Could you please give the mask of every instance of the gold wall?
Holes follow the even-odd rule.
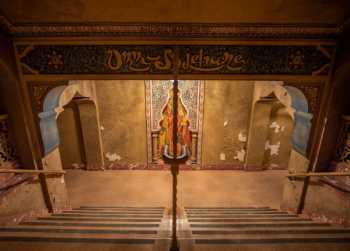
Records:
[[[202,153],[203,151],[202,162],[204,165],[209,164],[242,164],[244,163],[234,158],[236,155],[236,151],[238,151],[245,146],[245,142],[239,141],[238,137],[239,133],[246,137],[250,116],[254,84],[254,81],[238,81],[217,80],[213,81],[205,81],[204,116],[203,123],[203,138]],[[224,154],[225,156],[225,161],[219,157]]]
[[[147,157],[146,123],[145,102],[145,86],[143,80],[112,80],[108,81],[96,81],[96,89],[99,111],[102,139],[102,146],[106,165],[113,163],[116,164],[132,164],[147,163]]]

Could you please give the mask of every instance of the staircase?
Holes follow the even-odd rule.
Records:
[[[316,222],[309,219],[290,214],[266,207],[217,208],[209,208],[187,207],[185,211],[194,242],[195,250],[199,250],[203,251],[210,250],[271,250],[275,251],[280,250],[286,251],[291,250],[305,251],[332,250],[337,251],[344,250],[350,250],[350,229],[333,226],[327,223]]]
[[[19,225],[0,228],[0,251],[18,250],[34,251],[77,250],[137,250],[154,250],[156,246],[156,241],[159,237],[160,232],[165,216],[163,207],[99,207],[84,206],[75,209],[52,214],[46,217],[40,217],[36,219],[22,221]]]
[[[169,250],[171,232],[171,218],[163,207],[118,207],[84,206],[74,209],[52,214],[46,217],[25,220],[14,226],[0,227],[0,251],[65,251],[69,250],[124,251],[132,250],[145,251],[161,251]],[[215,207],[208,208],[186,207],[179,218],[178,227],[178,235],[181,251],[193,250],[204,251],[233,250],[249,251],[253,250],[272,251],[350,251],[350,229],[333,226],[327,223],[316,222],[299,216],[290,214],[266,207]]]

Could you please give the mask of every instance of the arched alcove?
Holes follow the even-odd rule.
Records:
[[[82,142],[82,150],[79,150],[84,161],[87,168],[100,168],[103,164],[101,144],[101,138],[98,123],[97,111],[96,109],[93,83],[86,81],[71,81],[68,86],[59,86],[52,89],[45,97],[43,107],[43,112],[39,114],[40,122],[40,127],[45,154],[46,155],[53,151],[58,149],[60,142],[60,134],[64,139],[64,146],[61,147],[60,152],[62,152],[62,147],[68,146],[68,142],[66,145],[66,138],[73,137],[80,137]],[[59,132],[59,128],[63,129],[63,126],[66,130],[68,127],[62,125],[62,121],[67,122],[68,117],[72,115],[70,111],[70,104],[74,104],[75,114],[75,119],[79,122],[74,125],[79,125],[74,135],[62,135],[62,133],[72,133],[71,130]],[[66,107],[69,107],[59,120],[60,122],[60,127],[58,126],[57,121],[60,115],[64,112]],[[65,149],[66,154],[70,149]],[[61,154],[58,158],[62,159]],[[64,159],[62,163],[66,163]]]
[[[306,151],[309,140],[311,125],[312,114],[308,113],[308,102],[302,91],[294,87],[284,86],[284,82],[274,81],[260,82],[255,84],[254,96],[251,114],[250,126],[248,138],[246,164],[246,169],[252,168],[263,168],[264,164],[270,164],[267,157],[265,150],[269,150],[270,157],[273,155],[279,155],[281,150],[282,142],[277,141],[273,143],[268,139],[274,135],[269,132],[269,128],[280,133],[281,126],[271,118],[276,115],[276,109],[283,109],[284,116],[287,123],[283,128],[290,128],[291,121],[293,121],[293,127],[291,135],[291,148],[300,155],[307,160],[306,155]],[[283,151],[285,155],[289,152],[288,147]],[[282,145],[287,145],[290,143],[286,142]]]
[[[57,123],[60,142],[59,145],[59,149],[63,168],[78,168],[85,167],[86,163],[84,146],[83,141],[83,137],[81,127],[81,122],[79,116],[79,111],[76,102],[75,103],[76,98],[73,98],[68,104],[64,106],[64,110],[58,115],[57,119]]]

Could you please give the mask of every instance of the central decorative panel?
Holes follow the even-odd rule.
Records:
[[[146,82],[146,95],[147,117],[148,155],[148,162],[155,164],[163,164],[162,159],[163,155],[170,157],[171,153],[167,148],[171,145],[168,141],[172,138],[166,133],[170,131],[166,124],[168,110],[171,109],[172,97],[172,80],[151,80]],[[201,156],[202,125],[204,93],[204,85],[203,81],[195,80],[179,80],[179,109],[178,120],[181,130],[179,140],[182,146],[188,148],[189,154],[187,164],[200,164]],[[181,150],[178,152],[183,152],[186,150]]]

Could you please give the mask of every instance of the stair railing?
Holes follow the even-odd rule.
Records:
[[[350,173],[348,172],[302,172],[300,173],[291,173],[286,176],[287,178],[291,179],[304,178],[306,181],[306,179],[310,179],[312,177],[329,177],[333,176],[334,177],[339,176],[337,177],[346,176],[350,176]],[[304,202],[306,197],[306,191],[300,195],[300,198],[297,209],[297,214],[301,214],[303,210],[304,206]]]
[[[52,174],[57,175],[65,175],[66,173],[66,171],[62,170],[39,170],[21,169],[1,169],[1,166],[0,169],[0,173],[9,173],[26,174],[40,175],[41,174],[48,175]]]
[[[302,173],[292,173],[287,175],[288,178],[299,177],[309,177],[314,176],[318,177],[331,176],[350,176],[350,173],[348,172],[306,172]]]

